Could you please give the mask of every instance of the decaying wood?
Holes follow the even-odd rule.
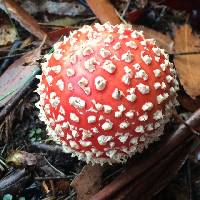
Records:
[[[0,3],[0,8],[2,9],[9,14],[11,18],[13,18],[19,22],[22,26],[32,34],[41,40],[42,40],[46,37],[46,33],[42,30],[35,19],[30,15],[21,7],[15,1],[11,0],[5,0]]]
[[[108,22],[108,21],[113,25],[121,23],[121,20],[116,13],[117,12],[110,2],[108,1],[110,0],[87,0],[87,2],[91,9],[100,21],[102,23]]]
[[[162,137],[160,142],[154,146],[156,147],[154,148],[151,147],[151,150],[144,154],[140,157],[139,162],[136,158],[132,159],[130,163],[129,162],[129,167],[125,172],[120,175],[112,182],[91,198],[91,200],[101,200],[108,199],[115,194],[121,190],[136,179],[138,177],[145,171],[150,169],[154,166],[158,164],[162,159],[168,156],[170,152],[173,152],[176,147],[182,145],[187,140],[194,136],[191,132],[189,128],[183,124],[172,134],[171,133],[169,139],[164,136]],[[192,129],[197,129],[195,128],[199,127],[200,121],[200,110],[199,108],[186,122]]]

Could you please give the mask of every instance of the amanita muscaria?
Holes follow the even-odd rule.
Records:
[[[157,47],[154,40],[144,38],[142,31],[133,30],[130,26],[122,24],[113,26],[108,23],[101,25],[98,23],[92,26],[84,26],[78,30],[72,32],[69,37],[64,37],[63,41],[57,42],[54,46],[54,52],[45,56],[47,61],[42,64],[42,74],[39,78],[40,80],[37,91],[40,96],[40,100],[37,104],[40,110],[40,119],[44,121],[47,126],[48,133],[54,140],[63,145],[64,150],[87,162],[98,163],[105,163],[124,162],[137,152],[141,152],[151,143],[157,140],[163,132],[164,126],[169,120],[176,101],[176,91],[178,88],[175,71],[172,64],[164,50]]]

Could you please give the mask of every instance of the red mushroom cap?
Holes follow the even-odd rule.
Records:
[[[169,119],[176,100],[176,91],[178,88],[175,71],[172,64],[164,50],[157,47],[154,40],[144,38],[142,31],[133,30],[130,26],[122,24],[113,26],[108,23],[103,25],[97,24],[93,26],[84,26],[80,29],[71,33],[67,39],[65,36],[63,42],[57,42],[54,46],[54,52],[45,56],[48,61],[42,65],[42,73],[37,91],[40,96],[40,101],[36,104],[40,109],[40,118],[46,123],[48,134],[56,141],[63,145],[64,150],[78,156],[79,159],[94,163],[117,162],[125,162],[127,158],[133,155],[137,152],[141,152],[152,142],[158,140],[159,136],[163,133],[164,125]]]

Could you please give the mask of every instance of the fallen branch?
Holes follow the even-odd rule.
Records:
[[[126,200],[131,199],[147,199],[149,198],[154,194],[160,191],[170,180],[177,172],[183,164],[185,160],[186,160],[193,144],[193,142],[192,138],[188,138],[181,146],[177,146],[172,152],[165,157],[158,161],[152,168],[148,169],[142,174],[138,177],[130,184],[125,187],[116,195],[115,196],[116,199]]]
[[[151,153],[150,151],[146,153],[138,160],[134,158],[130,161],[128,169],[123,173],[116,178],[113,182],[106,186],[99,192],[90,199],[92,200],[101,200],[108,199],[115,194],[131,183],[139,176],[145,171],[152,168],[154,166],[158,164],[158,162],[169,155],[170,152],[173,152],[176,147],[181,145],[189,138],[190,140],[190,137],[195,137],[191,133],[189,128],[183,124],[172,134],[170,134],[170,136],[166,141],[166,137],[162,137],[160,142],[157,145],[155,149],[151,148]],[[186,122],[192,129],[196,129],[199,126],[200,122],[200,110],[199,108]]]

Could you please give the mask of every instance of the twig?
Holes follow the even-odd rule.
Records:
[[[200,134],[197,130],[196,130],[187,124],[178,114],[174,109],[173,114],[174,118],[176,119],[178,123],[183,124],[189,129],[191,133],[196,134],[198,137]]]
[[[74,192],[72,192],[69,196],[65,198],[65,200],[69,200],[73,198],[71,197],[74,197],[76,193]]]
[[[60,174],[65,177],[65,174],[56,168],[50,163],[46,157],[44,157],[45,160],[51,168]]]
[[[171,55],[176,56],[182,56],[187,55],[200,54],[200,51],[192,51],[190,52],[176,52],[171,54]]]
[[[128,0],[124,9],[121,15],[122,18],[124,18],[124,16],[125,16],[128,9],[130,5],[131,1],[132,0]]]
[[[56,175],[56,177],[52,176],[47,176],[49,177],[35,177],[35,180],[43,181],[46,180],[69,180],[70,177],[66,176],[62,177],[64,176],[59,177],[61,176],[57,177]]]
[[[16,49],[17,48],[21,45],[21,41],[17,40],[13,43],[13,44],[8,54],[7,58],[7,60],[6,58],[0,67],[0,76],[4,70],[5,72],[5,70],[11,62],[10,58],[9,60],[8,57],[9,59],[11,55],[11,57],[15,55]],[[0,61],[1,59],[3,57],[0,57]]]
[[[17,57],[25,55],[27,52],[28,52],[30,51],[25,51],[25,52],[20,53],[12,55],[11,55],[0,57],[0,61],[6,59],[14,58]]]

